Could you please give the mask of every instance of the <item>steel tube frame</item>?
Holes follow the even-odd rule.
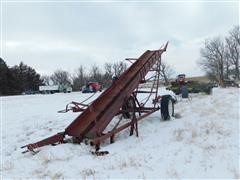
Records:
[[[92,140],[90,143],[92,146],[100,144],[100,142],[106,139],[112,137],[110,136],[114,136],[117,133],[127,128],[132,125],[132,121],[130,122],[129,122],[117,128],[116,129],[105,134]],[[153,113],[159,110],[161,108],[158,108],[154,109],[143,115],[137,118],[136,120],[139,121],[143,119]]]
[[[152,51],[148,50],[129,67],[119,78],[119,79],[114,82],[113,85],[104,92],[90,105],[85,109],[79,106],[80,105],[85,106],[81,103],[72,102],[76,106],[71,110],[76,110],[83,111],[65,130],[64,132],[55,135],[38,142],[24,146],[21,148],[27,147],[28,151],[33,151],[33,149],[47,145],[57,143],[63,143],[65,135],[68,135],[77,138],[81,142],[84,138],[88,138],[93,139],[92,142],[93,145],[97,145],[103,140],[109,137],[113,137],[117,133],[130,126],[133,134],[134,125],[136,130],[136,134],[138,135],[137,122],[155,112],[161,108],[156,106],[158,100],[157,96],[159,84],[159,78],[161,58],[162,53],[166,51],[168,42],[163,49]],[[153,107],[142,107],[137,98],[137,91],[133,92],[138,88],[140,83],[145,81],[145,77],[148,72],[153,70],[154,64],[157,64],[155,80],[151,89],[148,100],[153,93],[155,93],[155,99]],[[121,108],[130,96],[133,96],[138,107],[133,110],[128,108],[128,112],[134,111],[134,115],[133,119],[129,122],[104,135],[102,133],[113,118],[115,116],[121,112]],[[138,111],[139,117],[134,116]],[[156,91],[153,91],[156,82]],[[68,111],[68,105],[65,110]],[[141,113],[146,113],[142,116]]]

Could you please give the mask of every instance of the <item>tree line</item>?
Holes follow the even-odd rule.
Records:
[[[127,64],[123,62],[116,62],[114,63],[105,63],[103,69],[96,65],[95,64],[90,67],[89,71],[82,65],[81,65],[77,68],[73,74],[71,74],[68,72],[64,70],[57,70],[51,75],[45,75],[41,77],[45,85],[62,84],[66,85],[71,86],[73,87],[73,91],[79,91],[83,85],[84,86],[87,82],[98,82],[105,88],[110,86],[112,82],[112,78],[115,76],[116,77],[120,76],[127,68]]]
[[[18,65],[12,67],[8,67],[5,61],[0,57],[0,95],[16,95],[21,94],[28,91],[38,91],[40,85],[65,85],[73,87],[73,91],[78,91],[88,82],[98,82],[105,88],[109,87],[112,83],[112,79],[115,77],[119,77],[127,68],[127,63],[123,62],[105,63],[102,69],[95,64],[91,66],[88,71],[82,64],[72,74],[67,71],[61,69],[57,70],[51,75],[41,75],[37,73],[35,69],[27,65],[22,62]],[[167,84],[169,83],[169,79],[174,73],[174,72],[171,66],[165,63],[161,63],[161,71],[160,75],[162,80]]]
[[[103,70],[98,66],[97,65],[93,65],[91,66],[89,71],[86,70],[83,65],[80,65],[75,71],[72,75],[66,71],[64,70],[57,70],[51,75],[46,75],[42,76],[43,83],[46,85],[57,84],[72,85],[73,89],[73,91],[79,91],[83,85],[84,86],[87,82],[98,82],[105,88],[109,87],[112,83],[113,78],[115,77],[119,77],[127,68],[127,64],[124,62],[116,62],[112,63],[105,63],[103,69]],[[164,82],[164,84],[168,84],[170,79],[174,73],[174,72],[173,68],[169,65],[167,63],[163,62],[162,64],[161,62],[160,75],[161,78]]]
[[[205,40],[205,42],[204,47],[200,49],[201,58],[199,62],[199,63],[202,68],[206,73],[210,79],[217,81],[221,86],[224,86],[226,81],[229,80],[234,80],[239,81],[240,79],[240,68],[239,64],[240,50],[240,31],[239,26],[236,26],[231,29],[226,37],[223,37],[219,36],[208,39]]]
[[[39,86],[43,84],[43,80],[40,78],[40,74],[37,73],[32,67],[28,66],[22,62],[18,65],[9,68],[6,63],[1,57],[0,60],[0,95],[14,95],[21,94],[22,92],[31,90],[32,91],[37,91]]]
[[[78,69],[72,74],[64,70],[57,70],[51,75],[46,75],[42,76],[33,68],[27,65],[22,62],[18,65],[9,68],[5,61],[0,56],[0,95],[15,95],[27,91],[38,91],[39,85],[59,85],[59,84],[72,86],[74,91],[80,90],[82,86],[91,81],[101,83],[106,88],[110,86],[112,82],[112,78],[120,76],[127,68],[127,64],[123,62],[105,63],[103,69],[96,65],[92,65],[88,72],[84,66],[80,65]],[[226,37],[217,36],[212,38],[206,39],[204,45],[200,50],[201,57],[198,63],[210,79],[217,81],[222,86],[224,86],[225,81],[231,79],[238,81],[240,80],[240,67],[239,63],[240,51],[240,31],[239,26],[236,26],[231,29]],[[160,70],[160,75],[163,82],[167,85],[174,72],[173,68],[165,62],[162,62]]]

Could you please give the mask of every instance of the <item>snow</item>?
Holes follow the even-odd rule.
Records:
[[[72,178],[76,179],[95,178],[105,179],[120,178],[139,178],[143,179],[158,178],[240,178],[239,161],[239,109],[240,91],[236,88],[215,88],[212,95],[197,94],[191,95],[190,100],[183,100],[178,97],[179,101],[175,106],[175,111],[180,118],[173,118],[169,121],[160,121],[160,112],[156,112],[144,120],[139,122],[139,137],[133,136],[129,137],[129,129],[123,131],[117,135],[115,143],[111,144],[107,141],[101,145],[101,150],[107,150],[110,154],[103,156],[95,156],[90,153],[92,149],[90,146],[83,143],[79,145],[67,143],[55,146],[47,146],[40,148],[40,152],[34,155],[30,153],[22,154],[21,146],[32,143],[50,136],[58,132],[62,132],[74,119],[79,114],[70,112],[63,114],[57,113],[58,110],[64,109],[65,105],[72,101],[82,101],[90,95],[79,92],[65,94],[16,96],[2,97],[2,127],[1,168],[0,170],[2,179],[24,178],[48,178],[55,179]],[[91,100],[101,94],[97,93]],[[165,92],[161,88],[161,92]]]

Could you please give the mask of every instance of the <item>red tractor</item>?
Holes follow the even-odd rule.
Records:
[[[185,80],[186,75],[184,74],[180,74],[177,76],[176,83],[177,83],[182,85],[188,82]]]

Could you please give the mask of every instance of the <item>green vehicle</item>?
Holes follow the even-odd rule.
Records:
[[[189,93],[196,93],[203,92],[207,94],[210,94],[213,87],[215,87],[217,86],[213,83],[206,83],[195,81],[188,81],[185,79],[186,75],[184,74],[179,74],[176,80],[171,82],[171,83],[172,84],[165,89],[173,91],[176,95],[182,94],[181,93],[181,88],[182,86],[186,86],[188,90]]]

